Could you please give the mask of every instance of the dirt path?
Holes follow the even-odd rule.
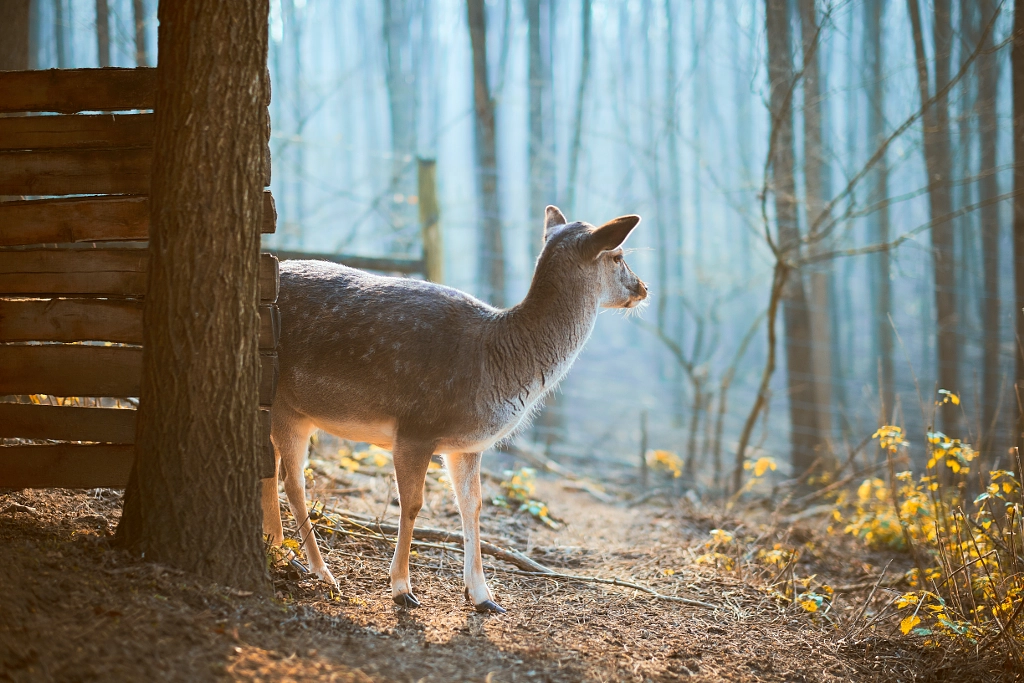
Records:
[[[564,491],[557,482],[540,482],[537,496],[549,501],[553,515],[572,522],[557,532],[501,508],[486,507],[483,533],[529,550],[534,558],[566,572],[629,579],[651,585],[663,592],[691,595],[723,606],[718,612],[657,600],[620,588],[524,576],[495,568],[487,573],[499,600],[510,612],[503,616],[478,615],[462,600],[461,555],[421,548],[414,560],[413,579],[424,608],[401,611],[390,602],[387,581],[388,551],[382,542],[338,542],[327,559],[345,591],[341,598],[329,599],[320,583],[277,576],[278,599],[244,595],[159,567],[137,563],[108,545],[107,534],[116,522],[118,497],[110,492],[24,491],[0,496],[0,680],[24,681],[259,680],[394,681],[667,681],[681,679],[754,681],[943,680],[951,663],[923,669],[921,654],[880,640],[843,647],[829,622],[780,605],[739,577],[692,561],[713,520],[696,520],[662,508],[609,506],[584,493]],[[456,529],[459,521],[443,489],[428,496],[425,524]],[[346,501],[353,507],[387,509],[387,484]],[[989,662],[972,668],[978,681],[1012,676]]]

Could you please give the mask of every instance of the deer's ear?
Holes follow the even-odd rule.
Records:
[[[641,222],[641,217],[637,215],[627,215],[613,219],[594,230],[589,239],[594,248],[595,254],[616,249],[624,242],[632,231]]]
[[[567,221],[565,217],[559,209],[552,205],[546,207],[545,213],[544,234],[544,241],[548,239],[556,228],[566,225]]]

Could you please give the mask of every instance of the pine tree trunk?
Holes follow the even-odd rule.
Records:
[[[150,561],[173,565],[219,582],[253,590],[266,589],[259,496],[258,461],[262,447],[259,422],[258,282],[264,151],[269,84],[267,78],[268,0],[236,0],[214,3],[203,0],[181,0],[160,3],[155,135],[152,183],[148,289],[144,311],[144,360],[136,440],[137,453],[117,538]]]
[[[100,67],[110,67],[110,62],[109,17],[108,6],[108,0],[96,0],[96,30],[98,54],[98,63]]]
[[[766,0],[766,12],[770,93],[770,108],[775,135],[774,149],[771,160],[775,209],[778,228],[778,245],[785,258],[792,259],[798,254],[800,237],[798,224],[794,172],[793,111],[786,99],[793,80],[793,66],[789,25],[786,0]],[[799,272],[790,272],[783,294],[783,312],[787,367],[787,381],[790,412],[793,476],[798,477],[810,467],[816,458],[815,449],[819,441],[816,418],[811,353],[811,324],[803,283]]]
[[[586,104],[586,95],[589,82],[591,57],[591,42],[592,0],[582,0],[581,37],[581,68],[577,91],[572,142],[570,149],[569,167],[565,205],[565,209],[574,214],[576,210],[576,193],[578,178],[578,173],[582,144],[582,134]]]
[[[412,228],[417,220],[417,210],[407,199],[416,194],[416,166],[414,162],[417,149],[417,106],[415,88],[415,67],[411,32],[412,18],[411,2],[407,0],[384,0],[384,36],[386,48],[386,79],[389,104],[392,158],[391,181],[392,195],[400,195],[402,200],[393,203],[391,213],[391,226],[404,242],[414,235]],[[403,53],[410,53],[403,58]]]
[[[980,161],[978,189],[978,201],[983,204],[979,214],[982,248],[983,278],[982,312],[983,358],[982,365],[981,450],[998,453],[994,423],[1001,397],[1000,352],[1001,331],[999,281],[999,252],[1000,234],[999,205],[990,202],[999,194],[997,168],[998,121],[997,116],[997,92],[999,77],[999,60],[997,55],[992,53],[993,40],[991,30],[986,37],[983,50],[978,59],[978,95],[977,102]],[[980,25],[987,26],[994,15],[995,7],[993,0],[981,0]]]
[[[53,0],[54,8],[54,34],[57,64],[57,68],[69,68],[69,62],[67,52],[67,36],[65,24],[65,13],[64,0]]]
[[[1024,162],[1024,78],[1024,12],[1015,7],[1013,33],[1014,38],[1011,55],[1012,83],[1012,102],[1014,155],[1013,244],[1015,283],[1015,310],[1014,315],[1016,340],[1024,340],[1024,259]],[[1017,343],[1015,356],[1016,360],[1015,386],[1017,396],[1024,399],[1024,356]],[[1024,454],[1024,411],[1018,410],[1013,444]]]
[[[892,305],[889,252],[885,249],[872,257],[872,269],[875,350],[878,359],[879,375],[880,417],[883,423],[891,423],[894,404],[893,331],[890,320]],[[867,78],[870,85],[867,113],[867,132],[870,151],[877,149],[885,141],[885,86],[883,68],[882,21],[884,6],[883,0],[868,0],[865,4]],[[868,219],[872,242],[881,244],[890,241],[890,217],[888,205],[888,159],[883,155],[869,177],[869,203],[882,206]]]
[[[29,69],[30,20],[31,0],[6,0],[0,4],[0,70],[25,70]]]
[[[146,13],[144,0],[133,0],[133,14],[135,33],[136,57],[136,62],[137,66],[149,66],[146,27]]]
[[[505,306],[505,270],[501,215],[499,201],[496,150],[496,132],[495,109],[489,86],[487,53],[486,10],[484,0],[467,0],[467,15],[471,41],[473,65],[476,157],[478,184],[481,211],[481,234],[478,263],[483,287],[483,298],[497,307]]]
[[[530,251],[531,259],[535,259],[539,253],[542,240],[542,229],[545,207],[556,202],[555,190],[547,168],[552,157],[551,142],[551,124],[545,115],[550,94],[550,65],[546,64],[545,41],[550,39],[550,27],[544,33],[542,23],[542,0],[526,0],[528,33],[528,165],[530,196],[529,217],[531,228]]]
[[[812,254],[822,252],[824,243],[814,235],[823,221],[823,214],[831,188],[830,171],[823,144],[823,91],[820,66],[820,49],[815,0],[799,0],[804,68],[803,86],[804,100],[804,169],[806,196],[806,223],[811,231],[809,249]],[[815,266],[808,276],[810,293],[809,310],[811,325],[811,342],[815,409],[818,433],[822,443],[830,443],[832,438],[832,376],[830,299],[829,290],[831,260]]]
[[[934,291],[937,326],[936,332],[937,366],[936,372],[939,388],[959,392],[959,328],[956,298],[956,275],[953,242],[953,223],[949,218],[952,211],[950,175],[951,170],[948,105],[948,96],[941,96],[924,113],[924,152],[927,172],[934,275]],[[949,82],[952,35],[949,0],[936,0],[934,17],[935,73],[936,94]],[[917,65],[918,82],[922,106],[929,98],[929,81],[918,0],[908,0]],[[956,431],[959,411],[951,407],[941,413],[943,429],[951,433]]]

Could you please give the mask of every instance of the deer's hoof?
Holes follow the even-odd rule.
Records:
[[[394,603],[400,607],[412,609],[420,607],[421,605],[417,598],[411,593],[400,593],[393,596]]]
[[[489,599],[479,604],[475,605],[475,610],[480,613],[500,614],[504,614],[508,611]]]

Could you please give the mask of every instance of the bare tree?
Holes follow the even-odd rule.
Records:
[[[997,117],[997,86],[999,78],[999,56],[994,53],[991,32],[987,32],[984,41],[984,48],[978,59],[978,96],[976,102],[980,156],[978,188],[978,200],[982,205],[979,214],[982,249],[983,279],[982,312],[983,356],[982,367],[981,450],[994,452],[995,423],[1001,398],[1000,349],[1001,334],[999,280],[999,245],[1001,229],[999,217],[999,205],[994,201],[998,194],[997,157],[998,122]],[[995,12],[994,0],[980,0],[981,25],[988,25]]]
[[[792,111],[788,101],[794,79],[787,0],[766,0],[766,9],[770,105],[774,142],[770,159],[778,239],[777,250],[787,259],[795,258],[799,252],[800,244],[794,171],[794,138]],[[815,402],[811,348],[811,323],[803,283],[799,272],[788,274],[782,294],[787,370],[787,383],[790,412],[793,475],[798,477],[811,467],[819,440]]]
[[[803,53],[804,137],[804,165],[806,222],[808,226],[820,225],[822,221],[818,220],[824,210],[831,187],[830,169],[824,149],[823,93],[818,44],[820,34],[814,0],[798,0]],[[818,437],[824,443],[831,443],[832,373],[830,299],[829,289],[831,261],[826,261],[811,269],[808,277],[809,291],[809,313],[811,329],[811,363],[813,370],[813,391]],[[822,249],[822,242],[812,229],[807,238],[811,255]]]
[[[566,198],[566,205],[571,212],[575,212],[576,191],[579,163],[582,147],[582,134],[586,104],[586,95],[590,78],[591,48],[592,0],[582,0],[581,37],[581,69],[577,88],[573,135],[570,151]]]
[[[136,58],[136,62],[138,66],[149,66],[148,51],[148,43],[146,29],[146,9],[145,0],[133,0],[132,4],[135,34]]]
[[[505,305],[505,270],[501,215],[499,202],[496,139],[495,107],[489,87],[487,52],[486,9],[484,0],[467,0],[467,15],[472,48],[475,122],[475,142],[478,186],[481,210],[481,234],[478,263],[483,287],[483,298],[499,308]]]
[[[66,28],[64,0],[53,0],[54,10],[54,33],[57,63],[58,68],[69,68],[68,50]]]
[[[872,274],[875,351],[877,355],[879,372],[880,417],[884,423],[890,421],[895,399],[893,355],[893,332],[891,324],[892,302],[890,271],[890,254],[886,249],[871,257]],[[868,0],[865,4],[866,74],[869,85],[867,112],[867,135],[871,148],[877,148],[885,141],[885,86],[883,70],[884,58],[882,39],[884,0]],[[888,204],[888,166],[886,155],[881,156],[869,178],[869,201],[880,208],[868,217],[872,242],[887,243],[890,239],[890,218]]]
[[[1018,8],[1014,11],[1013,42],[1011,55],[1013,132],[1015,165],[1014,170],[1013,231],[1015,282],[1015,331],[1018,342],[1015,346],[1016,354],[1015,390],[1019,399],[1024,396],[1024,354],[1021,350],[1021,342],[1024,338],[1024,246],[1024,163],[1019,162],[1024,159],[1024,13]],[[1016,448],[1024,450],[1024,410],[1018,410],[1016,433],[1013,440]]]
[[[258,285],[266,111],[270,93],[267,72],[268,0],[235,0],[213,3],[202,0],[160,2],[159,61],[152,184],[148,290],[144,310],[144,357],[136,439],[137,454],[128,487],[117,539],[150,561],[173,565],[222,583],[252,590],[269,590],[261,533],[258,464],[263,445],[259,420]]]
[[[944,89],[950,81],[950,53],[952,34],[949,0],[935,0],[933,30],[935,50],[935,104],[924,111],[924,154],[927,171],[930,218],[934,223],[931,228],[936,316],[937,379],[941,388],[953,391],[959,390],[959,324],[957,312],[956,274],[953,241],[953,222],[939,219],[952,213],[950,186],[951,161],[950,153],[948,98]],[[908,0],[917,69],[918,85],[922,104],[929,100],[929,76],[918,0]],[[958,410],[948,410],[942,414],[944,429],[953,431],[957,423]]]
[[[391,190],[396,196],[390,213],[392,226],[401,236],[408,236],[417,219],[415,208],[407,199],[416,193],[416,180],[414,159],[417,148],[417,113],[418,105],[415,87],[415,58],[411,27],[413,16],[412,0],[386,0],[383,4],[384,20],[384,40],[386,47],[386,58],[385,71],[389,105],[391,138]]]
[[[32,0],[9,0],[0,4],[0,70],[25,70],[29,68],[29,38],[30,16]]]
[[[528,31],[528,93],[529,101],[528,124],[528,166],[530,190],[530,219],[536,226],[536,236],[530,239],[530,255],[534,258],[539,254],[542,219],[545,207],[556,202],[556,193],[554,173],[553,130],[554,123],[550,115],[553,79],[551,53],[552,26],[549,11],[545,17],[544,5],[551,0],[526,0]]]
[[[110,66],[110,48],[109,21],[108,0],[96,0],[96,30],[98,54],[98,62],[100,67],[106,67]]]

